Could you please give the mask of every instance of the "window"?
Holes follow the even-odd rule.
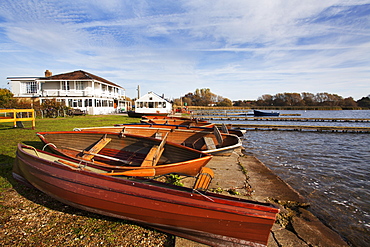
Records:
[[[65,99],[57,99],[57,102],[62,103],[60,104],[65,106],[66,104]]]
[[[30,94],[35,93],[37,93],[37,82],[33,81],[29,81],[31,82],[26,82],[26,93]]]
[[[85,99],[85,106],[88,107],[92,107],[92,99]]]
[[[84,82],[82,81],[76,81],[76,90],[84,90]]]
[[[62,81],[62,90],[70,91],[68,90],[70,90],[69,81]]]

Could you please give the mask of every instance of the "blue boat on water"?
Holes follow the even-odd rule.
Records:
[[[278,112],[267,112],[256,110],[254,110],[254,116],[278,116],[281,114]]]

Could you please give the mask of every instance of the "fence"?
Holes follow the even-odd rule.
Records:
[[[22,121],[32,121],[32,129],[36,128],[35,127],[35,113],[34,109],[0,109],[0,123],[5,122],[13,122],[13,126],[16,127],[23,127],[23,125]]]

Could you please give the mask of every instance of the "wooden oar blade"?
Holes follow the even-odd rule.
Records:
[[[147,168],[149,169],[135,169],[121,172],[105,173],[101,173],[102,175],[113,176],[129,176],[146,177],[154,177],[156,174],[155,169],[151,168]]]

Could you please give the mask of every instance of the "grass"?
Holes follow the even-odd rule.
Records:
[[[24,186],[16,182],[12,176],[12,168],[16,153],[17,144],[22,142],[40,149],[44,146],[36,135],[36,132],[53,131],[70,131],[77,127],[83,127],[106,126],[123,123],[132,123],[139,122],[139,119],[126,117],[121,115],[108,115],[92,116],[88,115],[62,118],[53,118],[36,119],[36,128],[32,131],[30,122],[23,122],[26,128],[13,128],[11,123],[0,123],[0,238],[5,246],[51,246],[111,246],[115,245],[126,246],[173,246],[173,237],[169,235],[122,220],[98,215],[73,208],[55,200],[35,189]]]
[[[11,177],[11,168],[14,161],[17,144],[21,142],[34,144],[38,148],[42,148],[42,143],[36,135],[36,132],[52,131],[70,131],[77,127],[83,127],[106,126],[123,123],[132,123],[139,122],[139,120],[135,118],[131,118],[120,115],[101,115],[97,116],[81,116],[61,118],[52,118],[36,119],[36,129],[32,131],[30,122],[24,122],[25,128],[13,128],[11,123],[6,123],[0,124],[0,165],[0,188],[9,188],[10,184],[6,181]]]

